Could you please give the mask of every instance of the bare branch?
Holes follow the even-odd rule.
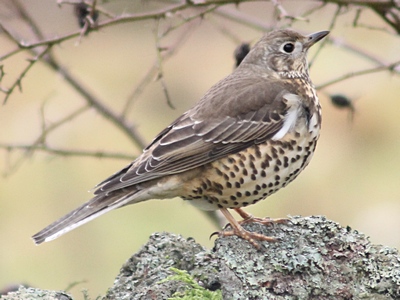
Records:
[[[40,151],[59,156],[68,157],[82,157],[103,158],[125,160],[129,161],[134,158],[132,155],[114,152],[94,151],[77,150],[71,149],[66,149],[54,148],[47,145],[35,145],[33,146],[29,144],[25,145],[15,144],[8,144],[0,143],[0,149],[3,149],[9,152],[17,150],[30,152],[35,151]]]
[[[57,73],[61,74],[64,78],[75,90],[79,92],[89,105],[94,108],[102,115],[111,122],[129,137],[132,142],[139,148],[144,148],[146,144],[144,140],[134,127],[126,122],[123,117],[119,116],[112,110],[104,104],[105,102],[101,100],[88,91],[77,79],[58,63],[54,60],[50,60],[52,61],[47,61],[50,67],[54,69]]]
[[[6,95],[3,101],[3,104],[7,104],[6,103],[11,94],[13,93],[14,89],[18,87],[21,92],[22,90],[22,80],[35,63],[39,61],[48,51],[51,47],[52,46],[48,46],[40,52],[35,58],[28,60],[29,62],[28,64],[11,86],[7,89],[6,89],[2,87],[0,88]]]
[[[374,73],[391,70],[393,70],[400,65],[400,60],[389,65],[381,66],[373,68],[371,68],[359,71],[353,72],[348,73],[337,78],[329,81],[323,84],[318,85],[316,88],[318,89],[322,89],[326,87],[345,80],[359,76]]]
[[[163,92],[165,96],[167,103],[170,108],[175,109],[175,107],[172,102],[164,79],[163,70],[163,58],[161,53],[164,49],[161,47],[160,42],[160,37],[161,35],[159,31],[160,31],[160,21],[158,18],[156,21],[156,27],[154,31],[155,41],[156,50],[157,56],[157,70],[158,68],[157,80],[159,80],[161,84]]]

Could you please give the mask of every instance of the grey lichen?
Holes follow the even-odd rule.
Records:
[[[279,241],[274,243],[262,242],[259,250],[244,240],[235,236],[217,238],[213,250],[207,250],[190,238],[186,239],[177,235],[166,233],[154,233],[146,244],[124,264],[112,287],[108,291],[103,300],[120,299],[160,299],[177,298],[192,300],[206,295],[204,299],[222,296],[223,299],[231,300],[242,299],[294,300],[311,299],[321,300],[370,299],[400,299],[400,256],[397,250],[383,246],[371,244],[365,235],[319,216],[305,217],[290,217],[286,224],[277,224],[266,226],[256,223],[243,225],[247,230],[254,231],[270,236],[276,237]],[[2,296],[0,300],[23,299],[71,299],[68,295],[57,292],[21,288],[18,292]]]
[[[400,299],[400,257],[397,250],[371,244],[366,236],[320,216],[304,217],[291,217],[287,223],[264,226],[256,223],[245,225],[246,230],[253,231],[275,237],[280,241],[273,243],[263,242],[260,251],[243,239],[234,236],[217,239],[213,250],[207,251],[190,239],[186,240],[181,237],[170,234],[156,234],[151,237],[149,243],[124,266],[123,270],[127,268],[134,270],[134,278],[123,276],[122,284],[117,280],[114,287],[109,292],[109,299],[116,295],[114,290],[122,291],[128,282],[136,288],[125,291],[126,299],[145,299],[145,295],[155,297],[151,299],[165,299],[172,296],[175,292],[185,293],[185,287],[179,282],[163,281],[161,284],[155,280],[150,283],[146,277],[162,279],[170,275],[170,267],[185,270],[205,289],[220,289],[224,299],[268,299],[272,300],[307,299],[380,299]],[[177,259],[168,259],[171,250]],[[143,265],[149,266],[144,273]],[[173,286],[165,286],[166,282]]]
[[[155,233],[150,238],[148,243],[143,246],[141,250],[130,258],[123,266],[120,273],[117,277],[113,287],[109,289],[104,299],[167,299],[172,297],[176,293],[184,293],[188,290],[186,282],[175,280],[162,280],[174,274],[170,267],[187,271],[199,284],[206,289],[212,290],[214,284],[218,279],[218,269],[217,262],[202,246],[198,244],[192,239],[184,239],[183,237],[166,233]]]
[[[387,299],[400,299],[400,258],[397,250],[381,246],[371,245],[366,236],[350,229],[341,227],[337,223],[327,220],[323,217],[316,216],[306,218],[292,217],[287,224],[277,224],[269,227],[256,224],[245,226],[249,231],[256,231],[269,236],[277,237],[281,241],[274,243],[263,243],[263,248],[258,250],[235,236],[217,240],[215,250],[215,254],[219,259],[224,271],[224,276],[220,277],[224,299],[376,299],[383,296]],[[230,279],[224,280],[226,273],[230,273],[228,278],[236,277],[240,279],[232,283]]]
[[[35,299],[46,300],[72,300],[72,299],[69,295],[64,292],[60,291],[54,291],[44,290],[32,288],[26,288],[22,286],[16,291],[12,292],[11,292],[6,295],[1,296],[0,299],[3,300],[31,300]]]

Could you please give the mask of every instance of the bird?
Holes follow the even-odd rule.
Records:
[[[242,209],[268,197],[294,180],[309,163],[315,150],[321,127],[321,108],[316,91],[309,75],[307,56],[309,48],[328,35],[330,31],[321,31],[306,36],[291,29],[277,29],[264,34],[232,73],[212,86],[196,104],[159,133],[135,160],[97,185],[92,199],[43,229],[32,237],[36,244],[50,241],[112,210],[128,205],[153,199],[165,199],[180,197],[202,210],[211,211],[219,210],[225,217],[232,229],[218,232],[221,237],[237,236],[247,241],[255,247],[260,248],[260,242],[272,242],[278,239],[243,229],[243,224],[252,222],[267,224],[275,221],[268,218],[256,218]],[[235,210],[243,220],[237,221],[229,210]]]

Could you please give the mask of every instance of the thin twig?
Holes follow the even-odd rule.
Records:
[[[152,66],[151,66],[135,88],[129,96],[121,113],[121,118],[126,118],[134,102],[141,94],[149,83],[155,78],[158,71],[158,57]],[[168,59],[177,53],[177,52],[190,34],[192,28],[191,28],[190,24],[192,24],[194,20],[190,20],[182,34],[176,39],[175,43],[169,46],[165,50],[161,52],[163,62],[165,63]]]
[[[7,101],[12,93],[13,93],[14,89],[18,87],[21,92],[22,90],[22,80],[35,63],[43,57],[48,51],[51,47],[52,46],[46,46],[35,58],[27,60],[29,61],[29,62],[25,69],[20,73],[18,77],[14,82],[8,89],[2,88],[0,88],[2,92],[6,93],[5,94],[5,97],[2,104],[6,104]]]
[[[118,115],[111,109],[104,104],[105,102],[101,100],[88,91],[88,89],[84,87],[82,83],[78,80],[57,62],[53,60],[48,61],[48,65],[58,73],[63,76],[64,80],[70,84],[85,100],[91,107],[95,108],[97,112],[98,112],[124,132],[129,139],[139,148],[142,149],[145,147],[146,143],[142,136],[137,132],[136,128],[126,122],[122,117]]]
[[[43,106],[41,114],[42,118],[42,130],[40,135],[29,145],[31,147],[26,149],[25,155],[19,158],[14,164],[9,166],[9,173],[11,173],[16,170],[17,170],[20,165],[27,159],[31,157],[37,147],[45,147],[46,141],[47,136],[53,131],[63,125],[72,120],[87,110],[89,107],[85,105],[66,116],[58,121],[53,123],[47,127],[44,121],[44,117]]]
[[[310,69],[311,67],[317,58],[321,51],[326,45],[328,41],[329,37],[327,38],[326,38],[317,45],[319,45],[314,55],[314,56],[310,59],[309,64]],[[331,31],[332,31],[340,14],[342,6],[338,5],[332,19],[328,30]]]
[[[154,31],[155,41],[155,45],[157,57],[157,68],[158,70],[157,79],[160,83],[162,87],[163,92],[168,105],[170,108],[175,109],[175,107],[172,102],[170,97],[166,83],[164,79],[163,68],[163,58],[161,53],[163,49],[160,44],[160,19],[155,20],[156,24]]]
[[[40,151],[59,156],[70,157],[83,157],[102,158],[117,159],[122,160],[126,160],[130,161],[134,158],[132,155],[114,152],[94,151],[68,149],[54,148],[47,145],[37,145],[33,146],[30,144],[23,145],[19,144],[10,144],[0,143],[0,148],[10,152],[16,150],[32,152],[33,151]]]
[[[394,69],[400,65],[400,60],[389,65],[387,65],[376,67],[354,72],[350,72],[335,79],[329,81],[325,83],[321,84],[316,87],[318,89],[322,89],[326,87],[345,80],[358,76],[374,73],[391,70],[389,71],[394,71]]]

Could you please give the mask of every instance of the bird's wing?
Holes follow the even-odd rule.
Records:
[[[183,172],[206,164],[231,154],[236,153],[254,144],[261,143],[271,138],[282,129],[286,118],[291,107],[290,95],[294,94],[283,84],[278,81],[268,80],[261,78],[232,78],[226,77],[223,87],[218,84],[213,87],[194,108],[185,113],[159,134],[148,147],[146,147],[143,154],[125,168],[108,178],[97,186],[96,194],[106,193],[164,176]],[[286,102],[285,97],[290,99]],[[228,100],[227,95],[231,95]]]

